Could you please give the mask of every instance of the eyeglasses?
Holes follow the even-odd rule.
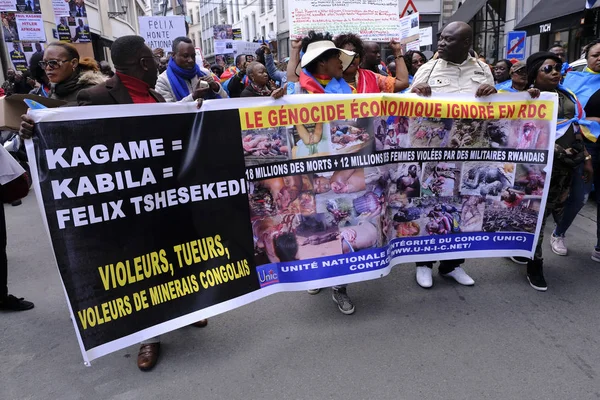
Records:
[[[65,63],[69,61],[67,60],[50,60],[46,61],[39,61],[38,64],[41,68],[45,70],[48,67],[52,70],[56,69],[60,67]]]
[[[553,65],[545,65],[544,67],[540,68],[540,71],[544,72],[546,74],[550,74],[553,70],[559,73],[562,71],[562,65],[561,63],[557,63]]]
[[[522,68],[516,71],[514,71],[511,73],[521,76],[526,76],[527,74],[526,69],[524,68]]]

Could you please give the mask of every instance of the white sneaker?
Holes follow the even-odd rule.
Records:
[[[459,284],[467,286],[471,286],[475,283],[473,279],[460,267],[456,267],[454,270],[449,273],[445,274],[441,274],[445,277],[449,277],[452,278],[458,282]]]
[[[317,289],[311,289],[307,290],[307,293],[313,295],[319,294],[318,293],[322,290],[319,288]]]
[[[550,239],[551,247],[552,251],[556,254],[562,256],[566,256],[568,252],[568,251],[565,244],[565,238],[560,236],[556,236],[552,234]]]
[[[600,262],[600,251],[594,249],[593,254],[592,252],[591,258],[593,261]]]
[[[417,266],[416,269],[416,279],[418,284],[423,288],[431,288],[432,286],[432,268],[431,268],[424,266]]]

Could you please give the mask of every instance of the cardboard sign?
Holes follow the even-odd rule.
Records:
[[[167,49],[171,49],[173,40],[179,37],[186,37],[185,20],[185,16],[150,16],[148,17],[139,17],[139,22],[140,34],[145,40],[147,45],[152,49],[160,48]]]

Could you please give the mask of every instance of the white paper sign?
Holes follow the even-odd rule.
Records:
[[[20,14],[15,14],[17,27],[19,34],[19,40],[27,42],[32,41],[36,41],[45,42],[46,40],[44,28],[44,24],[42,14],[22,14],[18,13]]]
[[[400,19],[400,39],[401,43],[407,43],[412,42],[419,39],[419,13],[414,13]]]
[[[161,48],[168,52],[172,47],[172,41],[178,37],[186,37],[185,20],[185,16],[149,16],[147,17],[139,17],[140,36],[144,38],[147,45],[152,49]]]
[[[421,45],[419,40],[415,40],[417,41],[410,42],[406,44],[406,49],[407,51],[412,50],[419,51]]]
[[[257,49],[261,48],[261,43],[252,42],[237,40],[215,40],[215,54],[239,54],[254,55]]]
[[[432,45],[433,43],[432,27],[428,27],[420,29],[420,46],[425,46]]]
[[[16,4],[16,0],[0,0],[0,12],[11,11],[17,11]]]
[[[232,39],[217,39],[219,40],[214,40],[214,48],[215,54],[230,54],[234,53],[234,47],[233,43],[235,41]]]
[[[71,15],[70,14],[69,0],[52,0],[52,6],[54,11],[55,17],[67,16]]]
[[[260,43],[244,41],[234,41],[234,46],[237,54],[255,55],[256,50],[257,50],[263,45]]]
[[[398,38],[399,0],[371,0],[353,1],[331,0],[296,0],[289,3],[290,38],[295,39],[305,37],[311,29],[317,32],[328,32],[335,36],[342,33],[352,32],[360,36],[363,40],[374,41],[387,41]]]

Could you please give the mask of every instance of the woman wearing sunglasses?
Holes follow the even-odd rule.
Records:
[[[592,155],[592,162],[595,169],[594,179],[586,182],[582,179],[583,174],[580,170],[575,174],[568,201],[565,205],[565,210],[562,217],[555,230],[551,239],[552,251],[559,255],[567,255],[568,250],[564,242],[566,232],[581,209],[585,204],[594,184],[597,190],[600,186],[599,153],[596,140],[600,135],[600,40],[596,39],[585,47],[585,57],[587,61],[587,66],[582,72],[572,71],[566,75],[563,85],[574,93],[577,97],[585,111],[591,135],[585,135],[584,140],[587,151]],[[591,255],[592,260],[600,263],[600,218],[597,224],[597,240],[595,248]],[[600,215],[600,202],[596,212]]]
[[[39,65],[44,71],[51,85],[50,98],[66,101],[68,103],[76,103],[76,99],[77,95],[80,90],[92,87],[102,82],[106,79],[102,74],[98,72],[98,67],[96,61],[91,58],[86,57],[81,59],[76,48],[69,44],[58,42],[54,42],[49,45],[44,52],[43,61],[39,61]]]
[[[560,84],[562,63],[561,59],[552,53],[546,52],[538,52],[530,56],[526,62],[528,78],[528,85],[538,89],[542,92],[555,92],[558,96],[558,119],[552,172],[548,197],[541,230],[536,249],[534,258],[527,263],[527,275],[530,285],[535,289],[541,291],[547,290],[547,285],[543,273],[542,245],[544,228],[547,217],[552,214],[556,221],[560,216],[571,187],[572,182],[578,168],[583,168],[583,179],[587,181],[591,180],[593,171],[591,157],[586,150],[584,144],[583,132],[589,123],[585,121],[585,112],[573,93]]]

